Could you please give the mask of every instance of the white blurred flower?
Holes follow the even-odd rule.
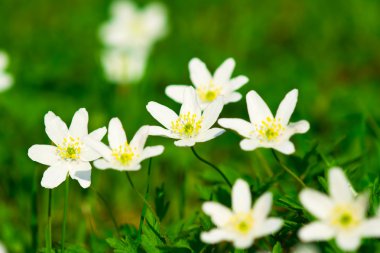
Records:
[[[125,51],[114,49],[109,49],[104,51],[102,55],[102,62],[106,76],[109,81],[118,84],[130,84],[135,83],[140,81],[144,74],[147,62],[147,57],[146,52],[142,51],[127,52]]]
[[[4,245],[0,242],[0,253],[7,253],[7,251]]]
[[[149,102],[147,106],[148,112],[159,122],[165,127],[153,126],[150,127],[150,135],[156,135],[163,136],[175,139],[179,139],[175,143],[176,146],[193,146],[198,142],[205,142],[214,138],[222,134],[224,130],[220,128],[211,128],[217,120],[223,108],[223,101],[219,98],[213,102],[202,112],[197,100],[197,96],[194,89],[190,86],[183,92],[184,99],[180,110],[180,114],[178,115],[166,106],[153,102]]]
[[[109,147],[102,143],[88,138],[85,142],[101,154],[103,158],[95,161],[94,164],[97,169],[113,169],[121,171],[135,171],[140,169],[141,167],[140,163],[144,160],[148,158],[160,155],[164,151],[164,146],[153,146],[144,148],[149,132],[149,126],[144,126],[140,128],[132,139],[130,143],[128,143],[126,135],[122,125],[118,118],[112,118],[109,124],[108,131]]]
[[[366,214],[368,206],[368,194],[361,194],[355,197],[351,189],[351,186],[344,173],[341,168],[331,168],[328,173],[329,196],[311,189],[305,189],[300,194],[300,199],[302,204],[309,212],[315,216],[318,220],[311,223],[301,228],[298,234],[300,239],[304,242],[329,240],[335,238],[337,244],[342,250],[351,251],[358,249],[360,245],[361,238],[366,237],[380,237],[380,217],[370,218],[366,218]]]
[[[6,69],[8,66],[9,60],[8,56],[5,52],[1,51],[0,52],[0,92],[5,90],[9,88],[13,83],[13,79],[11,75],[7,73],[6,74]]]
[[[204,63],[199,58],[193,58],[189,64],[190,77],[192,82],[196,89],[201,108],[203,109],[218,97],[223,97],[223,103],[225,104],[239,101],[243,95],[235,91],[248,82],[248,78],[242,75],[232,78],[231,76],[235,67],[235,63],[234,59],[230,58],[224,61],[221,65],[215,72],[213,76],[211,74]],[[175,101],[181,103],[183,102],[183,90],[188,86],[184,85],[170,85],[165,89],[166,94]]]
[[[283,221],[278,218],[268,218],[272,204],[272,194],[268,192],[259,197],[253,207],[249,185],[244,181],[240,179],[235,182],[232,191],[232,210],[216,202],[207,202],[203,204],[202,208],[205,213],[210,216],[212,221],[217,227],[207,232],[202,232],[201,236],[201,240],[206,243],[214,244],[223,241],[228,241],[233,242],[235,248],[244,249],[248,248],[253,244],[255,239],[277,232],[282,227]]]
[[[28,151],[28,155],[32,160],[50,167],[44,172],[41,185],[46,188],[54,188],[63,183],[68,175],[73,179],[77,180],[83,188],[89,187],[91,183],[91,167],[90,162],[99,158],[101,156],[97,152],[83,142],[84,138],[88,137],[92,138],[96,141],[100,141],[106,133],[106,127],[100,128],[88,134],[88,112],[83,108],[77,111],[74,115],[71,123],[70,128],[56,115],[50,111],[46,114],[44,119],[45,125],[45,130],[48,136],[55,145],[33,145]]]
[[[151,3],[142,9],[138,9],[136,5],[129,1],[117,1],[112,4],[111,9],[112,19],[101,27],[100,34],[102,40],[106,46],[121,49],[133,50],[141,48],[148,51],[154,43],[165,35],[167,31],[167,16],[166,9],[162,4],[156,3]]]
[[[314,245],[310,244],[298,244],[294,249],[292,252],[295,253],[320,253],[319,249]]]
[[[282,101],[274,118],[266,103],[263,100],[255,91],[251,91],[247,94],[246,98],[250,122],[236,118],[223,118],[218,121],[219,125],[225,128],[232,129],[245,138],[240,142],[240,146],[243,150],[250,151],[260,147],[268,148],[272,148],[284,154],[290,154],[296,151],[294,145],[289,139],[295,134],[308,132],[310,126],[308,122],[304,120],[299,121],[295,123],[288,123],[296,105],[298,96],[298,90],[294,89],[288,93]]]

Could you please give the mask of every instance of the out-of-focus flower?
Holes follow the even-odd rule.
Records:
[[[180,110],[180,114],[178,115],[166,106],[153,102],[149,102],[147,106],[148,112],[159,122],[165,127],[153,126],[150,127],[150,135],[156,135],[163,136],[175,139],[179,140],[174,142],[176,146],[193,146],[198,142],[205,142],[214,138],[222,134],[224,130],[220,128],[211,128],[217,120],[223,108],[223,103],[220,97],[213,102],[202,112],[198,102],[195,90],[190,86],[185,89],[183,96],[184,96],[183,103]]]
[[[298,244],[293,250],[292,252],[295,253],[320,253],[319,249],[314,245],[312,244]]]
[[[236,118],[223,118],[218,121],[219,125],[225,128],[231,129],[235,131],[245,138],[240,142],[240,146],[243,150],[250,151],[260,147],[268,148],[272,148],[284,154],[290,154],[296,151],[294,145],[289,139],[295,134],[308,132],[310,126],[308,122],[304,120],[299,121],[295,123],[288,123],[296,105],[298,96],[298,90],[294,89],[288,93],[282,101],[274,118],[266,103],[263,100],[255,91],[251,91],[247,94],[246,98],[250,122]]]
[[[272,194],[268,192],[259,197],[253,207],[249,185],[244,181],[240,179],[235,182],[232,191],[232,210],[216,202],[207,202],[203,204],[202,208],[205,213],[210,216],[212,221],[217,227],[207,232],[203,232],[201,235],[201,240],[206,243],[214,244],[223,241],[228,241],[233,242],[234,247],[241,249],[249,248],[253,244],[255,239],[277,232],[282,227],[283,221],[278,218],[268,218],[272,204]]]
[[[141,167],[140,163],[144,160],[148,158],[160,155],[164,151],[164,146],[158,146],[144,147],[146,141],[149,134],[149,126],[144,126],[140,128],[132,139],[130,143],[128,143],[126,135],[122,125],[118,118],[112,118],[109,124],[108,133],[109,147],[102,143],[89,138],[85,142],[90,146],[101,154],[103,158],[95,161],[94,164],[96,168],[103,169],[113,169],[121,171],[135,171],[140,169]]]
[[[1,51],[0,52],[0,92],[5,90],[9,88],[13,83],[13,79],[11,75],[6,72],[6,68],[8,67],[9,59],[8,55],[5,52]]]
[[[366,237],[380,237],[380,217],[370,218],[366,218],[366,214],[368,206],[368,194],[361,194],[355,197],[351,189],[350,183],[341,168],[331,168],[328,173],[329,196],[311,189],[305,189],[300,194],[300,198],[301,202],[306,209],[318,219],[318,220],[302,227],[299,232],[299,238],[304,242],[329,240],[335,238],[337,244],[342,250],[351,251],[358,249],[360,245],[361,238]]]
[[[28,151],[28,155],[32,160],[50,167],[44,172],[41,185],[46,188],[54,188],[63,183],[68,175],[73,179],[77,180],[83,188],[89,187],[91,183],[91,166],[90,162],[99,158],[101,155],[83,142],[86,137],[91,138],[95,141],[100,141],[106,133],[106,127],[100,128],[88,134],[88,114],[85,108],[80,108],[74,115],[69,129],[59,116],[57,116],[51,111],[46,114],[44,119],[45,125],[45,130],[49,138],[56,145],[33,145]]]
[[[230,58],[224,61],[221,65],[215,72],[213,76],[211,74],[204,63],[197,58],[193,58],[189,64],[190,77],[193,84],[195,86],[201,108],[204,109],[209,104],[219,97],[223,97],[223,103],[225,104],[239,101],[243,95],[235,91],[248,82],[248,77],[240,75],[234,78],[231,77],[233,71],[235,67],[235,63],[234,59]],[[175,101],[181,103],[183,102],[183,90],[188,86],[184,85],[171,85],[166,88],[166,94]]]
[[[0,242],[0,253],[7,253],[7,251],[4,245]]]
[[[146,52],[142,51],[126,52],[122,50],[112,49],[108,49],[103,52],[102,58],[102,62],[107,79],[111,82],[124,85],[129,84],[135,83],[140,81],[144,74],[147,60]]]

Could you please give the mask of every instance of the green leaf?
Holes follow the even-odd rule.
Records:
[[[273,248],[272,253],[282,253],[282,248],[280,242],[277,242]]]

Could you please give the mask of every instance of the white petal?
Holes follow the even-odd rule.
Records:
[[[203,113],[203,120],[202,124],[201,131],[209,129],[217,120],[223,108],[223,103],[222,98],[218,98],[208,105]]]
[[[66,164],[64,163],[57,163],[50,167],[44,172],[41,184],[42,187],[51,189],[56,187],[60,185],[63,181],[64,182],[67,176],[68,172],[68,168]]]
[[[273,116],[270,110],[267,105],[264,101],[256,92],[252,90],[247,94],[246,99],[248,111],[251,123],[255,124],[259,124],[268,117],[273,118]]]
[[[95,140],[100,141],[101,141],[103,137],[104,137],[107,132],[107,128],[105,127],[101,127],[103,128],[99,128],[91,132],[88,136]]]
[[[241,179],[238,179],[235,183],[232,189],[232,209],[235,213],[244,212],[248,212],[250,211],[252,206],[251,203],[252,203],[251,196],[250,188],[248,184],[248,183]]]
[[[295,152],[295,148],[293,143],[289,141],[285,141],[279,144],[273,146],[273,150],[274,149],[286,155],[289,155]]]
[[[307,225],[306,225],[300,229],[298,235],[301,241],[305,242],[316,241],[322,241],[329,240],[334,237],[335,233],[333,228],[321,222],[313,222]]]
[[[146,147],[141,154],[140,159],[140,161],[144,160],[148,158],[154,157],[162,154],[164,150],[164,147],[160,145],[156,146],[154,146]]]
[[[225,240],[230,241],[232,240],[232,235],[226,231],[221,229],[213,229],[207,232],[202,232],[201,235],[201,240],[206,243],[211,244],[215,244]]]
[[[196,142],[206,142],[219,136],[225,132],[225,130],[221,128],[211,128],[201,133],[195,138]]]
[[[88,145],[84,145],[81,150],[80,157],[81,160],[86,162],[90,162],[95,160],[101,157],[103,155],[96,150]]]
[[[193,58],[189,63],[190,78],[195,87],[196,87],[210,83],[211,79],[212,79],[211,75],[206,66],[202,61],[197,58]]]
[[[272,206],[272,195],[270,192],[266,192],[266,193],[259,197],[259,198],[255,203],[253,209],[253,211],[254,219],[260,222],[264,221],[269,214]]]
[[[87,188],[90,186],[91,182],[91,166],[89,162],[75,162],[77,163],[73,163],[71,168],[70,173],[71,178],[78,181],[82,188]]]
[[[223,227],[228,222],[232,215],[232,214],[231,210],[224,206],[216,202],[205,202],[202,206],[202,208],[203,212],[207,214],[211,219],[214,224],[219,227]]]
[[[158,126],[149,126],[149,135],[156,136],[162,136],[171,138],[175,138],[175,137],[171,132],[171,131]]]
[[[259,230],[255,233],[255,237],[261,237],[272,234],[280,230],[283,225],[283,220],[278,218],[269,218],[262,223]]]
[[[183,103],[180,110],[180,114],[188,114],[186,113],[195,114],[199,116],[200,116],[201,112],[200,105],[199,107],[197,95],[193,87],[189,86],[185,89],[184,95],[183,93],[184,98],[183,99]]]
[[[357,235],[353,233],[349,234],[343,233],[341,233],[337,235],[336,240],[337,245],[342,249],[346,251],[353,251],[359,248],[361,242],[361,238]]]
[[[127,138],[123,127],[121,121],[117,118],[112,118],[109,123],[108,130],[108,139],[110,147],[114,149],[124,145],[127,141]]]
[[[216,84],[226,84],[230,79],[233,71],[235,67],[235,60],[232,58],[227,58],[229,59],[225,60],[215,72],[213,77]]]
[[[380,236],[380,218],[373,218],[363,221],[362,225],[361,226],[361,232],[360,234],[364,237],[374,237],[379,238]]]
[[[297,103],[298,95],[298,90],[296,89],[294,89],[288,93],[282,101],[279,106],[276,115],[276,119],[280,119],[283,124],[283,125],[287,125],[292,114],[294,110]]]
[[[183,147],[190,147],[195,145],[195,140],[193,139],[182,139],[180,140],[174,142],[174,143],[176,146]]]
[[[284,133],[282,137],[283,140],[287,140],[291,138],[294,134],[299,134],[306,133],[310,128],[310,124],[306,120],[302,120],[294,123],[290,123],[286,128]]]
[[[149,134],[149,126],[142,126],[136,133],[132,139],[130,143],[130,146],[137,149],[137,152],[140,153],[143,149]]]
[[[183,103],[183,96],[185,89],[189,86],[183,85],[168,85],[165,90],[165,94],[176,102],[181,103]]]
[[[60,158],[57,154],[56,148],[55,146],[47,145],[33,145],[33,146],[29,148],[28,153],[29,158],[39,163],[50,166],[56,163],[60,160]]]
[[[223,103],[225,104],[237,102],[241,100],[242,96],[241,94],[237,92],[233,92],[233,93],[228,94],[223,97]]]
[[[346,177],[342,169],[337,167],[336,167],[329,169],[328,176],[328,180],[330,196],[336,201],[339,202],[349,202],[353,200],[354,198],[353,192],[352,192],[350,183]]]
[[[82,137],[88,135],[88,113],[85,108],[81,108],[74,114],[69,130],[71,136],[76,137]]]
[[[68,129],[65,123],[57,116],[52,112],[50,111],[46,114],[45,115],[44,120],[45,126],[45,130],[47,134],[51,141],[53,141],[56,145],[60,145],[63,141],[63,140],[68,134]]]
[[[177,119],[178,115],[173,111],[167,107],[162,105],[155,102],[149,102],[146,107],[148,111],[152,116],[154,118],[167,129],[171,129],[171,122]]]
[[[103,170],[105,169],[109,169],[113,167],[111,163],[103,159],[99,159],[99,160],[94,161],[94,166],[99,169]]]
[[[234,238],[233,244],[235,248],[240,249],[245,249],[249,248],[253,245],[254,241],[254,237],[246,237],[236,236],[238,237]]]
[[[11,75],[4,73],[1,72],[1,69],[0,72],[0,91],[4,91],[11,87],[11,86],[13,83],[13,77]]]
[[[241,76],[243,75],[239,76],[238,76],[234,78],[230,81],[231,86],[231,90],[236,90],[240,88],[248,82],[250,80],[245,76]]]
[[[94,156],[101,156],[105,158],[109,161],[113,160],[112,159],[111,150],[108,146],[103,143],[99,141],[94,140],[94,139],[88,136],[83,139],[83,141],[86,145],[85,149],[85,153],[83,158],[81,153],[81,159],[85,161],[91,161],[97,159],[97,158],[91,160],[90,158],[94,158]],[[94,151],[97,154],[93,154]],[[93,150],[92,152],[90,151]]]
[[[240,142],[240,146],[242,150],[249,151],[255,150],[257,148],[261,146],[259,142],[256,140],[248,139],[244,139]]]
[[[333,207],[333,203],[328,196],[317,191],[310,189],[305,189],[303,190],[302,190],[299,196],[301,202],[304,207],[312,214],[316,217],[320,219],[326,219],[329,215]]]
[[[218,120],[218,124],[223,127],[229,129],[236,131],[239,134],[244,137],[249,138],[251,134],[254,129],[252,124],[249,122],[242,119],[234,118],[223,118]]]

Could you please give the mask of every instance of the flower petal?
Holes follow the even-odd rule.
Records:
[[[117,148],[121,146],[124,146],[127,141],[127,138],[123,127],[121,121],[117,118],[112,118],[109,123],[108,130],[108,139],[110,147],[113,149]]]
[[[304,120],[299,121],[294,123],[290,123],[286,128],[284,133],[282,137],[283,140],[287,140],[291,138],[294,134],[301,134],[305,133],[310,129],[310,125],[308,121]]]
[[[241,100],[242,96],[240,93],[236,92],[231,92],[233,93],[228,94],[223,97],[223,103],[225,104],[237,102]]]
[[[281,102],[276,113],[276,119],[281,120],[281,121],[283,125],[287,125],[292,114],[294,110],[297,103],[298,95],[298,91],[297,89],[293,89],[293,90],[289,92]]]
[[[238,236],[234,238],[233,243],[234,247],[238,249],[245,249],[249,248],[253,245],[254,241],[254,237],[244,237]]]
[[[183,96],[185,89],[189,86],[185,85],[168,85],[165,90],[165,94],[176,102],[181,103],[183,103]]]
[[[68,172],[68,168],[67,164],[63,163],[57,163],[50,167],[44,172],[43,177],[41,181],[41,186],[45,188],[52,189],[58,186],[63,182],[64,182],[67,176]]]
[[[62,121],[60,117],[56,116],[53,112],[49,111],[45,116],[44,118],[45,130],[47,134],[51,141],[53,141],[56,145],[60,145],[63,141],[63,140],[68,134],[68,129],[66,124]]]
[[[88,162],[76,162],[78,163],[73,163],[69,172],[72,179],[77,180],[82,188],[87,188],[90,186],[91,182],[91,164]]]
[[[76,137],[82,137],[88,135],[88,113],[86,109],[84,108],[80,108],[74,115],[72,121],[70,125],[69,131],[71,136]]]
[[[265,220],[269,214],[272,206],[272,195],[270,192],[266,192],[258,198],[254,205],[253,210],[253,214],[254,218],[257,222],[261,222]]]
[[[232,189],[232,209],[234,213],[246,212],[250,211],[252,206],[251,203],[252,203],[251,196],[250,188],[248,184],[248,183],[241,179],[238,179],[235,183]]]
[[[238,76],[234,78],[230,81],[231,86],[231,90],[236,90],[240,88],[248,82],[250,80],[245,76],[241,75],[239,76]]]
[[[181,147],[189,147],[194,146],[196,142],[195,141],[194,139],[181,139],[179,140],[174,142],[175,145]]]
[[[217,202],[205,202],[202,206],[202,208],[203,212],[207,214],[211,219],[214,224],[219,227],[222,227],[228,223],[232,215],[232,214],[231,210]]]
[[[240,146],[242,150],[246,151],[250,151],[254,150],[259,147],[260,147],[260,145],[258,141],[257,140],[249,139],[244,139],[240,142]]]
[[[203,113],[203,120],[202,124],[201,131],[208,130],[217,120],[223,108],[223,103],[222,98],[218,98],[208,105]]]
[[[337,167],[336,167],[329,169],[328,176],[328,180],[330,196],[337,202],[351,202],[354,198],[353,192],[352,192],[350,183],[344,173],[342,169]]]
[[[143,149],[149,134],[149,126],[141,126],[134,136],[131,141],[130,144],[131,147],[136,149],[138,153],[142,152]]]
[[[267,219],[261,224],[260,229],[257,230],[255,234],[255,236],[256,238],[261,237],[272,234],[280,230],[283,225],[283,220],[278,218],[271,218]]]
[[[190,60],[189,64],[190,78],[195,87],[198,87],[202,85],[208,84],[211,80],[212,79],[211,75],[206,66],[202,61],[197,58],[194,58]]]
[[[162,136],[172,138],[176,138],[171,132],[171,131],[158,126],[149,126],[149,135],[156,136]]]
[[[202,232],[200,237],[203,242],[210,244],[214,244],[218,243],[222,241],[231,241],[233,237],[232,236],[228,231],[221,229],[213,229],[207,232]]]
[[[234,118],[223,118],[218,120],[218,124],[224,128],[230,129],[235,131],[239,134],[244,137],[249,138],[251,134],[254,129],[252,124],[249,122],[242,119]]]
[[[104,137],[107,132],[107,128],[105,127],[101,127],[103,128],[99,128],[91,132],[88,136],[95,140],[100,141],[101,141],[103,137]]]
[[[178,115],[173,111],[167,107],[162,105],[155,102],[149,102],[146,107],[148,111],[152,116],[154,118],[167,129],[171,129],[171,122],[177,119]]]
[[[251,123],[255,124],[259,124],[268,117],[273,118],[273,116],[270,110],[267,105],[264,101],[256,92],[252,90],[246,95],[246,99],[248,111]]]
[[[316,217],[320,219],[326,219],[329,215],[333,207],[333,203],[328,196],[312,189],[306,189],[302,190],[299,196],[301,202],[304,207],[312,214]]]
[[[50,166],[60,161],[60,157],[57,154],[57,149],[55,146],[49,145],[33,145],[33,146],[29,148],[28,153],[29,158],[39,163]]]
[[[228,58],[221,64],[215,72],[213,78],[216,84],[222,85],[228,83],[231,77],[233,71],[235,67],[235,60],[232,58]]]
[[[225,132],[225,130],[221,128],[211,128],[201,133],[195,138],[196,142],[206,142],[219,136]]]
[[[81,153],[81,159],[84,161],[92,161],[100,157],[101,156],[105,158],[106,160],[111,161],[113,160],[111,155],[112,151],[111,150],[108,146],[101,142],[87,136],[82,140],[85,144],[85,150],[83,158]],[[97,156],[97,158],[93,157]]]
[[[154,157],[162,154],[164,150],[164,146],[158,145],[159,146],[154,146],[146,147],[143,151],[140,156],[140,161],[144,160],[148,158]]]
[[[95,161],[94,162],[94,166],[99,169],[103,170],[107,169],[111,169],[113,167],[112,164],[104,159],[99,159]]]
[[[339,233],[336,238],[336,242],[337,244],[342,250],[347,251],[353,251],[358,249],[360,245],[361,241],[361,237],[353,233]]]
[[[293,143],[289,141],[285,141],[281,143],[273,146],[273,150],[274,149],[286,155],[289,155],[295,152],[295,147]]]
[[[197,95],[193,87],[189,86],[185,89],[185,90],[183,94],[183,103],[180,110],[180,114],[185,114],[189,113],[191,114],[195,114],[198,116],[200,116],[201,112],[200,105],[199,107]]]
[[[374,237],[379,238],[380,236],[380,218],[378,217],[374,218],[371,218],[366,220],[361,224],[360,233],[363,237]]]
[[[298,235],[301,241],[305,242],[316,241],[320,241],[329,240],[335,236],[335,232],[333,228],[329,226],[328,225],[318,221],[317,221],[306,225],[300,229]]]

